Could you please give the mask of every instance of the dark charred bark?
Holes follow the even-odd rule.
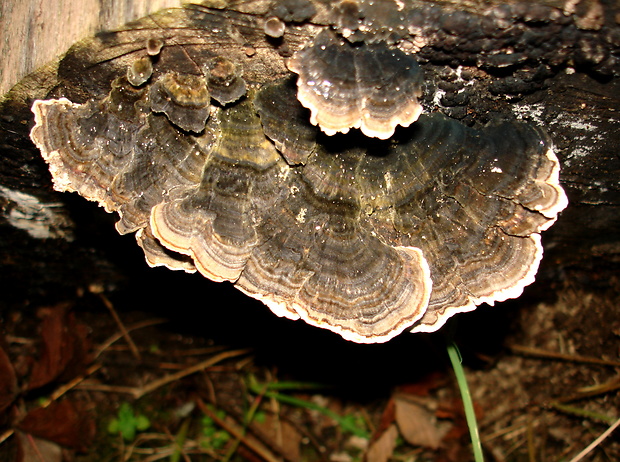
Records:
[[[418,54],[427,80],[424,102],[427,110],[439,110],[470,125],[481,125],[496,117],[524,119],[544,127],[554,142],[562,165],[561,180],[569,197],[570,205],[561,215],[556,225],[543,236],[546,255],[543,264],[543,276],[560,277],[563,268],[574,266],[614,270],[620,261],[620,42],[619,11],[613,1],[581,0],[569,12],[569,2],[531,2],[496,6],[483,12],[456,2],[415,2],[420,8],[416,26],[425,39]],[[76,288],[97,285],[113,286],[121,280],[129,281],[135,268],[147,269],[132,237],[117,237],[112,225],[114,219],[103,211],[73,195],[54,192],[46,165],[29,139],[29,132],[33,124],[30,107],[34,99],[52,96],[70,80],[80,81],[79,67],[88,65],[69,54],[59,66],[51,65],[26,78],[11,90],[0,104],[0,279],[4,292],[3,300],[52,292],[61,298]],[[291,55],[286,43],[279,43],[282,56]],[[463,73],[472,84],[464,85]]]

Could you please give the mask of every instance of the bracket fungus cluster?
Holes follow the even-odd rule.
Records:
[[[319,33],[308,46],[298,52],[289,62],[289,68],[299,75],[297,96],[302,105],[311,110],[310,123],[319,126],[328,136],[339,132],[346,133],[351,128],[359,128],[365,136],[387,139],[392,136],[397,125],[407,126],[416,121],[423,109],[418,100],[422,92],[422,74],[415,58],[396,48],[390,47],[384,42],[353,44],[327,29]]]
[[[559,164],[550,141],[540,128],[517,122],[495,122],[476,130],[437,113],[420,115],[421,72],[415,58],[383,40],[349,39],[336,27],[316,23],[310,26],[287,67],[281,64],[276,78],[264,71],[278,66],[271,55],[260,54],[271,45],[268,36],[253,56],[237,54],[238,38],[191,47],[165,29],[166,39],[152,37],[122,59],[106,93],[75,104],[65,97],[34,102],[35,123],[30,136],[49,165],[56,190],[76,192],[119,214],[118,232],[135,233],[150,265],[199,272],[213,281],[231,281],[239,290],[265,303],[276,314],[331,330],[350,340],[361,343],[384,342],[406,330],[425,332],[437,330],[455,313],[472,310],[478,305],[515,297],[533,280],[542,255],[540,232],[551,226],[568,201],[559,183]],[[264,13],[263,22],[275,17],[284,22],[306,21],[315,13],[308,1],[288,0]],[[238,14],[236,25],[247,19],[264,35],[264,24],[253,16]],[[223,11],[203,8],[191,12],[219,19]]]

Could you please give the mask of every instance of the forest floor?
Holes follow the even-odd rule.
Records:
[[[521,298],[458,316],[453,338],[446,333],[403,335],[383,345],[356,345],[322,330],[273,316],[264,306],[247,298],[227,284],[215,284],[193,275],[146,269],[144,278],[110,292],[94,288],[77,293],[73,299],[45,306],[27,301],[2,307],[0,349],[0,461],[316,461],[435,461],[460,462],[472,460],[470,439],[456,382],[446,354],[446,343],[454,339],[461,353],[477,414],[482,444],[487,461],[571,461],[609,428],[620,416],[620,317],[620,280],[612,272],[566,272],[558,284],[542,278],[527,289]],[[616,431],[587,453],[587,461],[620,461],[620,432]]]

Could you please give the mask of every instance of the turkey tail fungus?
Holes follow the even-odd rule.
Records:
[[[35,124],[30,136],[48,164],[57,191],[75,191],[121,217],[116,226],[120,233],[135,233],[150,265],[198,272],[215,281],[230,281],[240,290],[266,304],[275,314],[328,329],[355,343],[385,342],[404,331],[428,332],[437,330],[455,313],[473,310],[478,305],[516,297],[533,281],[542,255],[540,233],[550,227],[568,203],[559,181],[559,164],[550,139],[540,128],[512,120],[494,121],[471,128],[438,112],[421,114],[422,73],[414,54],[403,50],[412,28],[402,27],[410,11],[390,10],[397,2],[381,1],[388,9],[377,9],[373,2],[358,2],[362,9],[353,12],[344,1],[333,18],[316,2],[294,0],[260,14],[195,6],[163,12],[121,30],[76,45],[63,62],[83,65],[84,92],[67,91],[34,103]],[[265,35],[265,23],[277,16],[285,30]]]

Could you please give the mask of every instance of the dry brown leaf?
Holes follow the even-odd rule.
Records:
[[[43,461],[48,462],[62,462],[62,449],[58,444],[42,439],[37,438],[29,434],[25,434],[21,432],[17,432],[17,438],[19,446],[19,450],[17,460],[19,462],[39,462]]]
[[[0,414],[12,403],[16,396],[18,390],[17,385],[17,381],[13,367],[8,356],[2,347],[0,347]]]
[[[381,415],[381,417],[373,433],[373,442],[377,435],[381,435],[390,425],[394,423],[395,419],[395,410],[394,399],[390,398],[387,403]]]
[[[423,407],[417,404],[401,399],[395,399],[395,416],[398,427],[403,438],[409,443],[415,446],[420,446],[435,449],[439,448],[440,436],[432,414]]]
[[[370,445],[366,457],[366,462],[387,462],[392,455],[395,448],[398,435],[398,430],[395,424],[391,424],[384,433]]]
[[[22,431],[37,437],[54,442],[67,447],[79,450],[87,450],[93,439],[96,431],[95,423],[85,411],[81,411],[74,403],[68,400],[52,402],[47,408],[37,408],[29,412],[17,426]]]
[[[67,305],[60,305],[50,309],[46,309],[41,327],[42,344],[40,358],[33,366],[28,387],[29,391],[46,385],[56,380],[64,381],[72,378],[81,373],[85,365],[89,362],[88,353],[90,345],[87,339],[87,330],[85,326],[77,322],[73,314],[69,312]]]
[[[267,414],[264,422],[260,422],[254,421],[253,428],[259,432],[265,438],[269,439],[272,447],[277,448],[282,455],[286,456],[286,460],[297,461],[301,461],[300,444],[303,437],[295,427],[287,421],[279,419],[278,415]]]

